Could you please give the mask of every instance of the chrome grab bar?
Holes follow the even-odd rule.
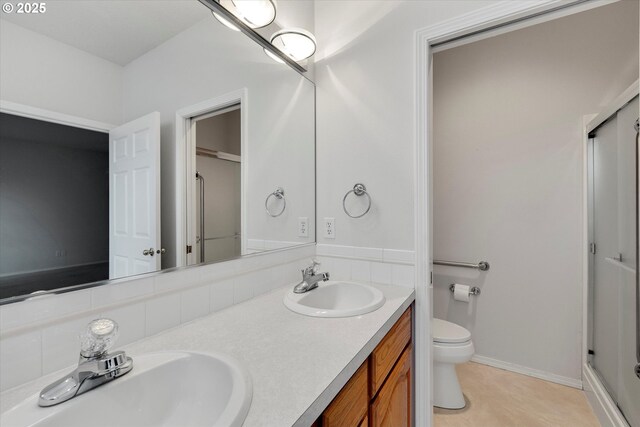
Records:
[[[205,181],[203,176],[196,170],[196,179],[200,181],[200,244],[200,263],[205,262],[205,246],[204,242],[205,230],[205,208],[204,204],[205,200]]]
[[[478,269],[481,271],[488,271],[490,268],[490,264],[486,261],[481,261],[476,264],[472,263],[464,262],[446,261],[442,260],[433,260],[433,264],[436,265],[450,266],[467,268],[471,268]]]

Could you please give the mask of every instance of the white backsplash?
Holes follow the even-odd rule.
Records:
[[[318,244],[316,259],[321,263],[320,270],[329,272],[332,280],[350,280],[368,283],[391,284],[400,286],[413,287],[415,282],[414,251],[334,245]]]
[[[119,325],[120,336],[117,345],[125,345],[244,301],[282,286],[299,281],[301,271],[315,255],[315,245],[267,253],[222,263],[184,269],[68,293],[44,296],[21,302],[0,306],[0,392],[57,370],[74,365],[77,361],[79,346],[78,335],[90,320],[102,316],[114,319]]]
[[[117,345],[122,346],[242,302],[285,285],[297,283],[300,279],[300,272],[314,256],[321,264],[320,271],[329,271],[333,280],[349,280],[414,287],[414,252],[410,251],[330,245],[317,245],[271,252],[226,262],[168,272],[149,277],[125,280],[119,283],[66,293],[40,297],[17,303],[0,306],[0,392],[60,369],[73,366],[77,361],[79,346],[78,335],[89,321],[98,317],[109,317],[119,323],[120,335]]]

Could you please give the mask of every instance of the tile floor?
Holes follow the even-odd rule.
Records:
[[[589,427],[596,427],[600,425],[588,402],[584,393],[580,390],[515,373],[471,362],[457,366],[458,374],[467,403],[466,408],[459,410],[447,410],[434,407],[434,418],[436,427]]]

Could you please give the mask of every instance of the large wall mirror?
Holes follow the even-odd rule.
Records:
[[[47,3],[46,14],[2,14],[0,32],[0,304],[20,300],[35,293],[103,284],[118,279],[166,269],[227,260],[255,253],[315,242],[315,85],[303,74],[265,55],[264,48],[241,32],[232,31],[213,18],[211,10],[196,0],[170,1],[58,1]]]

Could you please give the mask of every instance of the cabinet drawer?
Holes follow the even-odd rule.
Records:
[[[371,406],[371,410],[370,414],[372,427],[411,427],[412,383],[411,375],[412,365],[412,347],[410,344],[402,354],[400,358],[377,395]]]
[[[369,402],[367,384],[369,360],[366,360],[323,413],[321,417],[321,423],[322,427],[348,427],[359,426],[361,421],[367,416]]]
[[[409,307],[379,344],[373,352],[370,359],[371,365],[371,373],[370,377],[371,387],[371,399],[375,396],[385,379],[400,356],[402,352],[411,339],[411,332],[412,328],[411,319],[411,307]]]

